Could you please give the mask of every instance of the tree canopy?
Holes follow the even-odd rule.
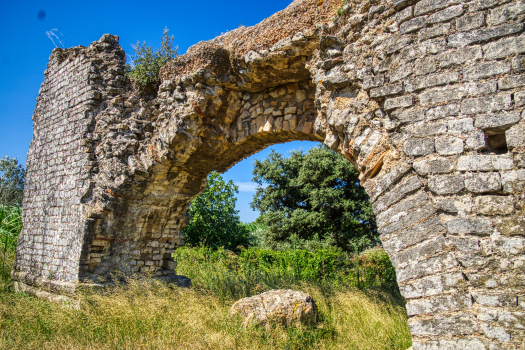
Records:
[[[307,151],[293,151],[288,158],[274,151],[263,161],[255,161],[252,180],[259,184],[251,206],[262,214],[257,220],[266,227],[263,233],[267,245],[274,249],[283,246],[302,248],[321,246],[336,246],[346,251],[353,251],[356,244],[362,249],[377,241],[377,231],[374,214],[367,194],[359,184],[358,173],[350,162],[324,145],[320,145]]]
[[[25,180],[25,169],[18,163],[18,159],[6,156],[0,159],[0,205],[19,205],[22,203]]]
[[[194,198],[188,211],[190,218],[189,225],[182,231],[186,237],[185,241],[187,245],[194,246],[205,246],[215,248],[222,247],[233,250],[241,245],[246,246],[248,243],[248,231],[246,227],[240,220],[238,212],[235,208],[237,198],[238,188],[231,180],[226,183],[220,174],[214,171],[208,177],[207,185],[205,189],[201,194]]]

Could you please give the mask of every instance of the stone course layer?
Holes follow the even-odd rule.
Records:
[[[24,227],[19,239],[13,277],[21,286],[58,294],[72,293],[81,286],[110,282],[119,275],[152,275],[162,279],[175,280],[172,252],[185,241],[180,229],[187,225],[186,211],[191,200],[203,190],[207,175],[214,170],[223,172],[242,159],[272,144],[296,140],[319,140],[348,159],[361,173],[360,179],[372,202],[383,244],[395,267],[401,292],[405,298],[414,349],[523,349],[525,338],[525,66],[525,1],[493,0],[367,0],[340,5],[340,1],[296,0],[289,7],[253,27],[237,29],[207,42],[201,42],[162,68],[159,88],[140,89],[124,75],[125,56],[116,36],[106,35],[89,46],[53,50],[33,115],[34,135],[28,155],[26,187],[24,197]]]

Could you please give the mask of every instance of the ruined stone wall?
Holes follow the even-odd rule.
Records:
[[[524,217],[525,155],[525,59],[524,30],[525,4],[521,1],[493,0],[408,0],[350,2],[334,15],[341,2],[296,0],[287,8],[254,27],[238,29],[208,42],[199,43],[162,68],[158,92],[137,88],[123,76],[123,54],[116,37],[106,35],[88,48],[77,48],[53,53],[35,114],[35,136],[28,159],[28,185],[24,201],[24,228],[19,243],[14,278],[30,286],[66,291],[85,283],[102,283],[113,280],[113,272],[146,274],[180,282],[171,253],[184,242],[181,230],[186,224],[188,203],[204,188],[207,175],[213,170],[224,171],[242,159],[274,143],[296,140],[320,140],[352,162],[361,173],[360,180],[372,200],[382,242],[396,269],[399,286],[406,301],[415,349],[522,349],[525,338],[525,221]],[[53,172],[53,155],[62,153],[79,162],[64,160],[62,173]],[[46,87],[59,86],[68,93],[52,95]],[[93,92],[83,95],[75,93],[82,87]],[[55,254],[68,264],[51,261]],[[58,129],[51,120],[71,128]],[[79,96],[89,96],[75,108]],[[72,73],[80,65],[84,72]]]

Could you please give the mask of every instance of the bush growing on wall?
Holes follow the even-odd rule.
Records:
[[[173,45],[174,37],[168,35],[169,29],[165,28],[163,32],[163,37],[161,37],[161,46],[154,53],[151,46],[146,46],[145,42],[141,43],[137,40],[137,45],[133,47],[134,49],[134,54],[128,56],[131,61],[124,66],[127,74],[131,79],[144,86],[151,84],[159,84],[159,69],[167,62],[178,56],[178,47]]]

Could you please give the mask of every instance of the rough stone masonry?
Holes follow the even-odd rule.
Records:
[[[523,349],[525,340],[525,29],[525,1],[493,0],[365,0],[342,5],[339,0],[296,0],[287,8],[255,26],[236,29],[207,42],[199,43],[161,69],[161,85],[157,91],[137,88],[124,74],[125,55],[116,36],[106,35],[89,46],[53,50],[33,115],[34,135],[28,155],[23,223],[13,275],[20,289],[61,294],[71,293],[80,286],[107,283],[115,273],[149,275],[176,280],[171,253],[184,242],[181,230],[187,223],[186,211],[191,200],[204,188],[207,174],[214,170],[223,172],[238,161],[272,144],[294,140],[320,140],[355,164],[374,207],[383,244],[395,267],[400,288],[405,299],[415,349]]]

